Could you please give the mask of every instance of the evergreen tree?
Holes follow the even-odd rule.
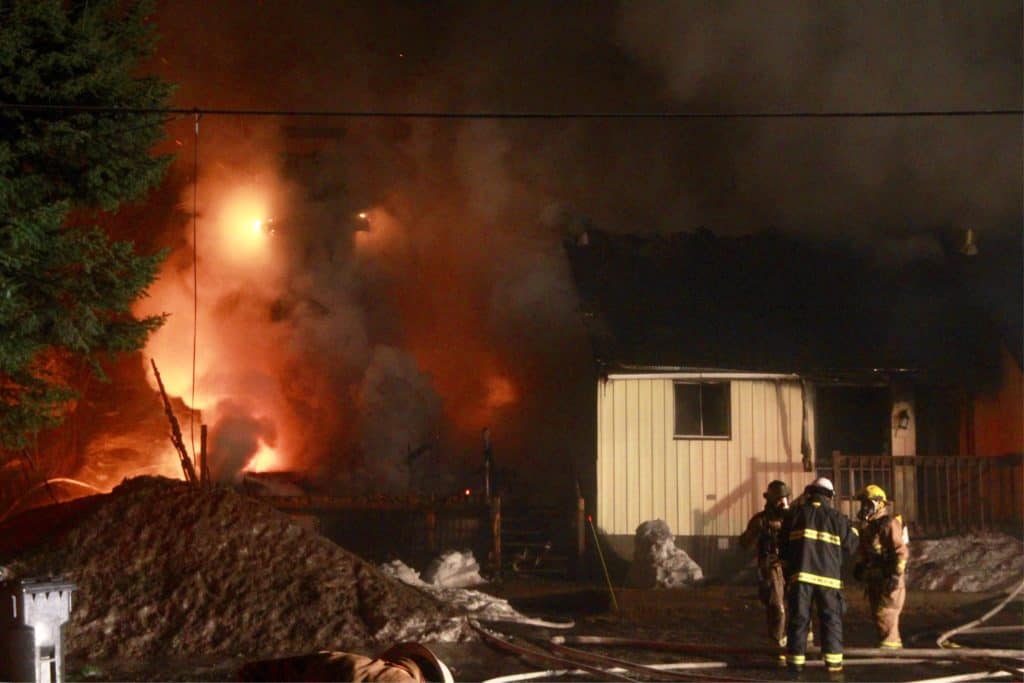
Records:
[[[97,225],[104,212],[115,212],[123,202],[138,199],[160,181],[171,159],[150,154],[163,135],[163,115],[110,111],[99,108],[149,109],[167,106],[171,85],[155,78],[136,75],[140,59],[152,53],[156,35],[148,23],[149,3],[118,0],[0,0],[0,451],[24,448],[41,429],[59,424],[76,395],[69,381],[71,370],[85,363],[102,379],[100,363],[108,354],[138,350],[163,319],[159,316],[137,320],[129,309],[154,279],[164,254],[139,255],[131,242],[114,241]],[[14,109],[6,105],[37,105],[37,110]]]

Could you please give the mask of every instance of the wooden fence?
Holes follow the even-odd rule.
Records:
[[[458,496],[447,498],[411,496],[348,496],[303,495],[299,496],[259,496],[262,500],[282,511],[295,515],[317,519],[320,532],[352,551],[376,560],[385,554],[423,563],[436,557],[439,552],[451,549],[471,549],[481,565],[498,573],[502,565],[501,528],[502,524],[501,497],[492,497],[489,501],[477,496]]]
[[[837,507],[853,518],[860,507],[854,496],[867,484],[876,484],[882,487],[893,501],[895,511],[903,516],[916,536],[934,537],[977,530],[1003,530],[1019,536],[1024,532],[1024,459],[1020,454],[992,457],[956,456],[916,456],[848,455],[835,452],[832,461]]]

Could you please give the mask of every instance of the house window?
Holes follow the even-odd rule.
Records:
[[[674,387],[675,417],[675,438],[730,438],[730,382],[675,382]]]

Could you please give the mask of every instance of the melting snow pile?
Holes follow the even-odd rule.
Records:
[[[673,588],[690,586],[703,578],[702,570],[684,551],[675,546],[673,534],[665,521],[658,519],[641,523],[637,528],[634,544],[634,558],[626,579],[626,585],[637,588]]]
[[[571,626],[572,622],[564,623],[555,623],[527,617],[512,608],[508,601],[480,591],[468,589],[445,583],[435,575],[434,580],[428,583],[421,578],[418,572],[399,560],[394,560],[379,567],[382,573],[432,595],[439,601],[457,608],[462,612],[473,618],[484,621],[514,622],[561,628]],[[471,553],[461,553],[451,550],[432,563],[432,567],[436,565],[452,567],[479,567]],[[457,582],[472,572],[456,570],[452,575]]]
[[[263,503],[227,489],[200,490],[175,480],[145,477],[124,481],[69,532],[8,565],[19,577],[62,575],[77,586],[66,636],[69,657],[94,658],[219,655],[274,656],[325,649],[369,651],[403,640],[458,640],[471,638],[455,610],[381,573],[373,566],[322,537],[293,523],[289,517]]]
[[[1014,537],[999,533],[981,533],[970,536],[960,536],[935,540],[910,540],[911,557],[908,567],[908,584],[910,588],[921,590],[938,590],[962,592],[982,592],[1003,590],[1015,587],[1024,577],[1024,543]]]

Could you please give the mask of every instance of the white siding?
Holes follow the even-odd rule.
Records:
[[[608,534],[633,534],[641,521],[663,518],[677,536],[705,535],[732,536],[741,533],[750,517],[763,506],[762,493],[770,480],[783,479],[797,492],[813,479],[813,473],[804,472],[800,453],[802,407],[800,382],[793,379],[731,379],[731,437],[727,439],[675,439],[673,378],[641,377],[613,377],[598,382],[597,487],[596,523]]]

